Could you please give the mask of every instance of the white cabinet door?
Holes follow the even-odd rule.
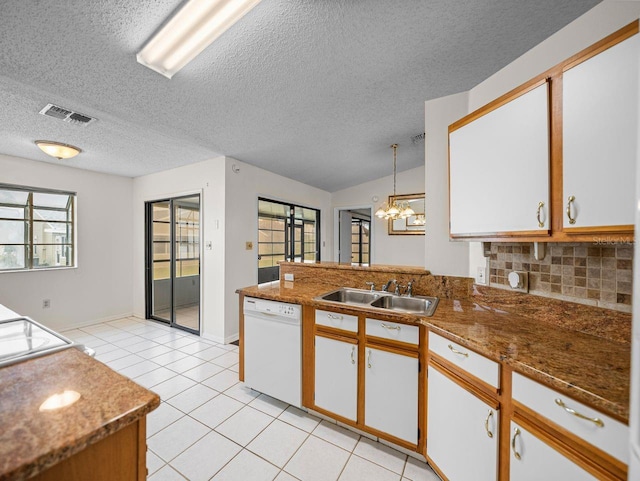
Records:
[[[418,440],[418,391],[419,369],[418,358],[377,349],[367,346],[365,350],[365,424],[370,427],[379,430],[406,441],[416,444]]]
[[[549,112],[548,85],[544,83],[475,120],[451,132],[449,137],[450,197],[450,231],[452,235],[498,233],[503,232],[536,231],[544,235],[549,231]],[[540,210],[541,228],[536,215],[539,202],[545,203]]]
[[[538,481],[542,480],[549,481],[596,481],[597,479],[554,449],[515,423],[511,421],[510,481]]]
[[[427,453],[430,459],[450,481],[493,481],[497,480],[499,427],[498,411],[488,406],[484,402],[432,367],[428,367],[427,437]],[[547,479],[539,476],[538,480]]]
[[[315,340],[315,405],[326,410],[354,421],[357,419],[357,384],[358,362],[358,344],[340,341],[316,335]]]
[[[634,36],[563,72],[563,201],[568,204],[569,195],[574,197],[571,207],[571,216],[576,220],[572,225],[566,212],[563,217],[564,228],[579,227],[629,225],[634,224],[635,204],[635,164],[637,152],[638,126],[638,68],[640,52],[640,35]]]

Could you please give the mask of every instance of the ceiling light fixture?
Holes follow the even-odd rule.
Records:
[[[69,159],[79,154],[82,150],[74,146],[67,144],[51,141],[38,140],[34,142],[44,153],[50,156],[57,158],[58,160],[65,159]]]
[[[393,150],[393,196],[389,197],[389,202],[385,202],[375,213],[376,217],[381,218],[394,220],[399,219],[405,219],[408,217],[415,215],[415,213],[408,202],[398,202],[396,198],[396,176],[397,154],[397,150],[398,144],[390,145]]]
[[[189,0],[180,9],[147,43],[137,55],[137,62],[165,76],[170,78],[258,4],[262,0]]]

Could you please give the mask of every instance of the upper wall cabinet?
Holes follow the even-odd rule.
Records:
[[[548,210],[549,200],[549,98],[547,82],[543,81],[514,94],[510,99],[503,99],[463,119],[450,127],[450,231],[452,236],[485,235],[531,235],[548,234],[549,228]]]
[[[638,77],[640,46],[640,39],[637,34],[595,55],[586,57],[579,63],[567,66],[562,78],[563,134],[563,192],[566,205],[562,228],[567,232],[605,228],[609,231],[628,230],[634,222],[635,204],[635,167],[637,152],[638,122]]]
[[[578,241],[593,242],[606,235],[608,240],[632,240],[635,206],[635,166],[638,153],[638,132],[640,40],[636,21],[592,46],[460,120],[449,127],[450,235],[454,239],[574,242]]]

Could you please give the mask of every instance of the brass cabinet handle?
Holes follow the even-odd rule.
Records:
[[[574,224],[576,223],[576,219],[571,216],[571,208],[572,204],[575,200],[575,197],[572,195],[568,197],[568,201],[566,211],[567,216],[569,220],[569,223],[573,225]]]
[[[521,455],[517,452],[516,447],[516,439],[521,433],[521,432],[517,426],[514,430],[514,434],[512,438],[511,445],[513,453],[515,458],[519,460],[521,459]]]
[[[544,227],[544,223],[541,219],[542,208],[544,207],[544,202],[540,201],[538,205],[537,211],[537,215],[538,227],[542,228]]]
[[[398,330],[398,331],[402,328],[399,326],[392,326],[382,323],[381,322],[381,326],[386,329],[389,330]]]
[[[371,362],[371,349],[368,350],[367,359],[367,364],[368,368],[370,368],[372,367]]]
[[[329,319],[338,320],[343,320],[343,316],[341,315],[336,315],[328,313],[327,312],[327,316]]]
[[[493,411],[491,410],[490,409],[484,423],[486,432],[489,438],[493,438],[493,434],[490,429],[489,426],[489,421],[490,419],[493,415]]]
[[[448,346],[448,347],[454,354],[463,355],[461,356],[467,357],[470,355],[467,353],[456,350],[450,343]]]
[[[355,364],[355,356],[354,358],[355,350],[355,346],[352,346],[351,355],[351,363],[354,364]]]
[[[555,403],[562,408],[568,413],[573,415],[579,418],[592,422],[599,427],[604,427],[604,423],[601,419],[597,418],[593,418],[582,414],[567,406],[565,404],[560,398],[555,399]]]

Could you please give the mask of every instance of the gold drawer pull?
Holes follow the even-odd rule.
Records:
[[[486,432],[489,438],[493,438],[493,434],[490,429],[489,426],[489,421],[490,419],[493,415],[493,411],[491,410],[490,409],[484,423]]]
[[[601,419],[589,417],[580,413],[569,407],[565,405],[565,404],[560,398],[555,399],[555,403],[562,408],[568,413],[573,415],[579,418],[592,422],[599,427],[604,427],[604,423]]]
[[[450,343],[448,346],[448,347],[454,354],[463,355],[461,356],[467,357],[470,355],[467,353],[456,350]]]
[[[570,197],[569,195],[566,211],[567,216],[569,220],[569,223],[573,225],[574,224],[576,223],[576,219],[571,215],[571,208],[572,204],[575,200],[575,198],[572,194]]]
[[[542,208],[544,207],[544,202],[540,201],[538,205],[537,211],[537,215],[538,227],[542,228],[544,227],[544,223],[541,219]]]
[[[367,364],[368,368],[372,368],[371,361],[371,349],[368,350],[367,359]]]
[[[381,322],[381,326],[386,329],[389,330],[398,330],[398,331],[402,328],[399,326],[392,326],[382,323]]]
[[[351,355],[351,363],[354,364],[355,364],[355,356],[354,358],[355,350],[355,346],[352,346]]]
[[[343,316],[341,315],[336,315],[328,313],[327,312],[327,316],[329,319],[336,320],[343,320]]]
[[[512,450],[515,458],[519,460],[521,459],[521,455],[517,452],[516,447],[516,439],[521,433],[521,432],[517,426],[514,430],[514,434],[511,443]]]

